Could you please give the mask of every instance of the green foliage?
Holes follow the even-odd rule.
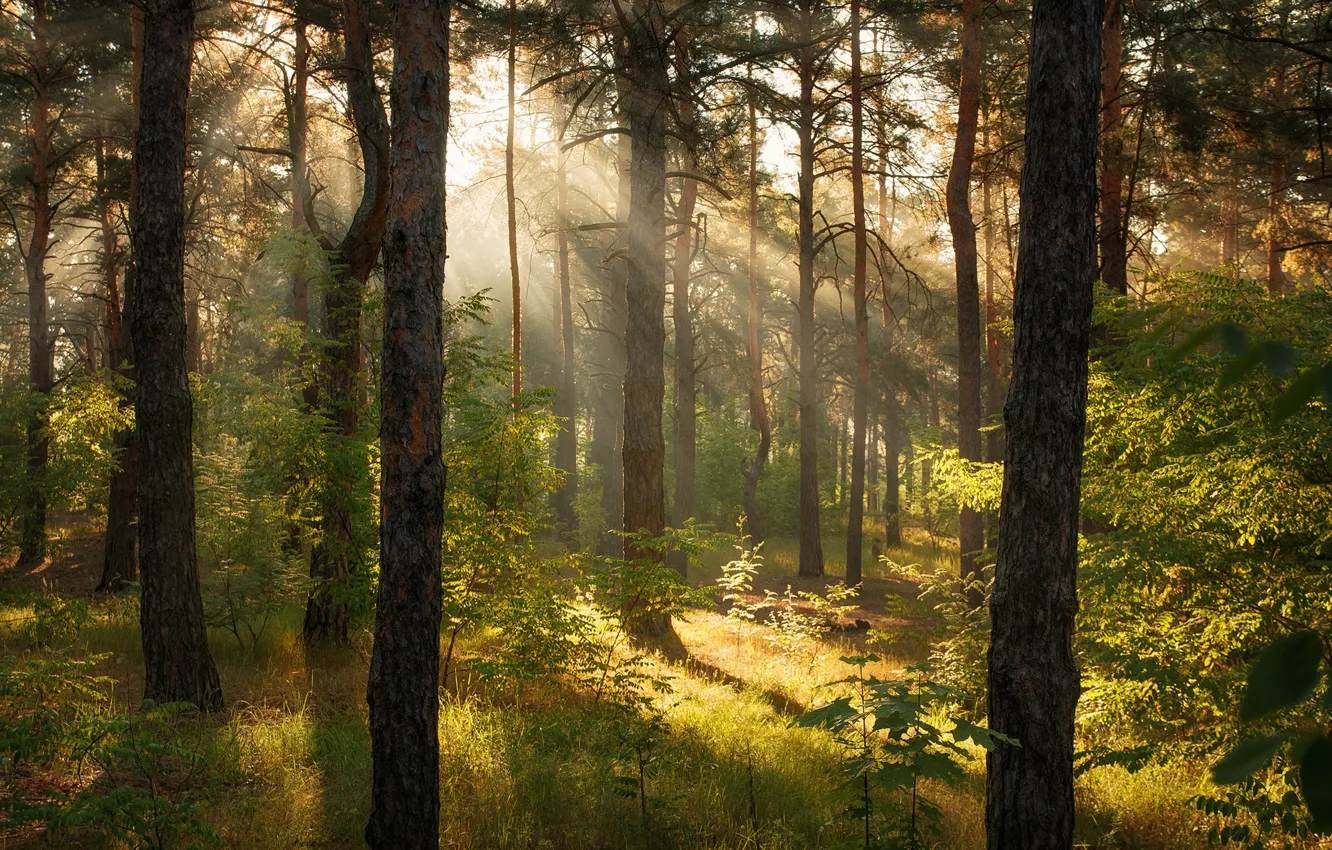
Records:
[[[798,717],[795,724],[827,728],[841,748],[847,780],[844,789],[851,801],[842,815],[863,825],[862,837],[847,844],[867,848],[916,848],[927,846],[939,830],[943,812],[922,793],[921,782],[927,779],[954,786],[964,778],[964,765],[971,757],[967,741],[987,751],[1001,744],[1018,746],[1015,740],[957,717],[946,732],[938,714],[954,701],[952,689],[927,680],[928,666],[909,667],[903,680],[882,680],[865,672],[866,665],[880,661],[875,655],[842,658],[857,671],[830,686],[848,693]],[[884,805],[883,798],[892,799],[897,805]]]
[[[204,764],[199,741],[189,738],[181,721],[194,709],[183,704],[146,705],[143,714],[113,713],[109,697],[110,679],[92,674],[92,668],[108,656],[81,658],[7,660],[0,668],[0,772],[8,797],[0,803],[6,827],[34,825],[53,837],[90,833],[142,848],[221,847],[221,842],[206,821],[200,780]],[[73,770],[73,775],[54,781],[38,769]]]

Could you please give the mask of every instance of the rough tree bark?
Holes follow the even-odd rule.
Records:
[[[445,139],[448,120],[448,6],[431,0],[402,0],[395,6],[391,191],[388,229],[384,236],[385,306],[381,417],[383,456],[381,543],[382,567],[376,611],[375,640],[368,690],[374,769],[371,818],[365,836],[371,848],[434,848],[438,846],[438,639],[441,615],[440,550],[445,481],[440,442],[442,382],[442,299],[445,252],[444,177]]]
[[[373,850],[436,850],[439,844],[439,642],[441,619],[441,537],[444,509],[445,472],[441,452],[441,419],[444,370],[442,321],[446,234],[444,176],[448,115],[448,3],[437,0],[397,0],[394,9],[394,60],[391,93],[393,119],[390,170],[391,189],[383,251],[385,293],[381,395],[381,565],[372,660],[367,690],[373,761],[370,819],[364,837]]]
[[[46,523],[47,505],[45,476],[49,454],[48,415],[49,396],[54,382],[46,287],[46,263],[54,214],[51,198],[51,184],[54,161],[54,137],[50,117],[51,104],[50,51],[46,0],[28,0],[32,23],[31,67],[29,80],[32,90],[29,120],[30,142],[32,146],[31,207],[32,231],[24,258],[25,277],[28,291],[29,345],[29,389],[34,395],[32,413],[27,432],[27,469],[20,527],[19,565],[36,565],[46,556]]]
[[[184,265],[186,124],[195,11],[192,0],[146,0],[144,7],[144,52],[139,123],[135,153],[140,179],[132,231],[136,282],[132,326],[136,358],[136,422],[139,453],[139,536],[141,587],[140,619],[145,669],[145,698],[161,702],[189,702],[207,710],[221,708],[222,695],[218,674],[207,643],[195,548],[195,498],[192,465],[192,403],[185,360]]]
[[[759,217],[757,168],[758,162],[758,131],[755,98],[751,95],[748,99],[748,216],[749,240],[747,260],[748,289],[747,343],[750,377],[750,402],[753,419],[752,426],[759,436],[759,444],[755,455],[746,468],[745,485],[743,499],[748,534],[754,546],[763,543],[762,524],[757,498],[757,489],[771,449],[772,433],[764,390],[761,333],[760,274],[758,254]]]
[[[370,36],[360,0],[343,0],[343,22],[346,59],[344,70],[349,103],[361,155],[364,175],[361,199],[341,243],[333,244],[319,226],[308,191],[303,205],[307,224],[329,256],[331,274],[324,291],[323,331],[326,347],[321,377],[324,387],[325,413],[334,443],[345,444],[355,437],[359,422],[363,369],[361,346],[362,307],[366,285],[381,247],[386,217],[388,190],[389,131],[384,107],[374,81]],[[352,520],[349,493],[357,484],[353,480],[326,481],[321,506],[323,516],[319,542],[313,549],[310,568],[313,586],[308,599],[303,632],[307,643],[347,642],[349,609],[347,595],[350,573]]]
[[[1072,847],[1074,819],[1073,766],[1075,709],[1081,686],[1071,643],[1078,604],[1076,584],[1080,484],[1085,423],[1092,288],[1096,275],[1097,144],[1102,0],[1036,0],[1033,12],[1017,274],[1014,305],[1015,343],[1011,391],[1006,406],[1007,446],[995,585],[991,603],[992,635],[988,669],[989,726],[1020,741],[1020,747],[1001,744],[988,757],[986,819],[990,850],[1065,850]]]
[[[980,418],[981,404],[980,347],[982,334],[977,263],[976,229],[970,206],[971,177],[975,157],[981,88],[983,0],[964,0],[962,10],[961,60],[957,136],[946,188],[946,202],[955,258],[957,303],[958,355],[958,445],[962,460],[977,462],[981,460]],[[976,555],[984,546],[982,517],[979,511],[963,506],[959,520],[960,576],[965,581],[973,581],[980,575]],[[968,598],[974,607],[982,603],[979,589],[969,587]]]
[[[1109,289],[1120,295],[1127,295],[1127,247],[1122,200],[1124,176],[1122,129],[1123,121],[1122,90],[1123,67],[1122,38],[1124,14],[1120,0],[1106,0],[1105,16],[1102,29],[1101,128],[1102,138],[1101,165],[1100,223],[1101,279]]]
[[[674,490],[672,525],[681,528],[693,514],[695,491],[695,469],[697,430],[697,393],[694,327],[690,296],[693,217],[698,195],[698,181],[683,176],[677,209],[673,264],[673,317],[675,348],[674,381],[674,432],[673,436]],[[694,108],[686,89],[677,106],[679,133],[683,141],[680,169],[688,175],[695,170]],[[690,73],[687,28],[681,27],[676,36],[676,64],[678,79],[686,79]],[[670,563],[682,576],[687,574],[688,560],[684,552],[671,552]]]
[[[815,162],[814,135],[815,115],[814,90],[816,69],[813,39],[814,0],[800,0],[798,9],[797,38],[800,45],[798,60],[799,92],[797,133],[799,149],[798,202],[798,292],[796,316],[798,361],[798,404],[800,485],[799,502],[799,553],[798,573],[802,576],[820,576],[824,573],[819,504],[817,421],[819,415],[818,396],[817,353],[815,349],[815,296],[814,179]]]
[[[850,28],[851,48],[851,178],[853,198],[853,237],[854,241],[853,286],[856,364],[853,398],[850,501],[848,522],[845,581],[850,587],[861,583],[863,575],[862,564],[868,406],[870,394],[869,345],[868,341],[867,242],[864,192],[863,137],[863,104],[860,37],[861,8],[859,0],[852,0]]]
[[[666,146],[669,83],[661,55],[659,10],[654,0],[643,0],[626,10],[625,26],[632,79],[626,102],[632,148],[631,190],[628,229],[628,272],[626,285],[627,353],[624,387],[623,500],[623,530],[627,533],[643,532],[656,537],[664,531],[664,440],[662,422],[664,399],[665,290],[664,211]],[[632,556],[647,556],[630,545],[625,547]]]

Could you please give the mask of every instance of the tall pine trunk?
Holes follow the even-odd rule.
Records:
[[[675,346],[673,459],[674,463],[674,493],[672,525],[680,528],[693,516],[695,491],[695,469],[697,430],[697,385],[694,328],[690,296],[693,218],[698,194],[698,182],[688,176],[681,178],[681,191],[677,206],[673,264],[673,317]],[[688,175],[695,170],[693,105],[686,94],[678,105],[679,129],[683,142],[681,170]],[[676,64],[678,77],[684,79],[690,74],[687,29],[681,28],[676,37]],[[679,551],[671,553],[671,564],[682,576],[687,574],[687,556]]]
[[[507,81],[506,143],[505,150],[505,181],[508,252],[512,303],[511,346],[512,367],[511,390],[515,413],[519,408],[522,389],[522,300],[517,238],[515,150],[517,25],[517,11],[516,0],[508,0],[508,46],[506,59]],[[522,485],[519,480],[516,491],[521,499]]]
[[[138,454],[136,430],[133,426],[118,430],[112,438],[116,463],[110,477],[102,575],[96,589],[100,591],[116,591],[135,581],[138,575],[138,562],[136,548],[137,526]],[[109,314],[115,314],[114,324],[119,328],[115,341],[111,346],[110,368],[132,380],[134,355],[132,329],[135,271],[131,257],[125,271],[123,299],[113,297],[108,299]],[[144,43],[144,17],[142,8],[134,5],[131,9],[131,99],[130,126],[131,146],[138,134]],[[139,164],[137,157],[131,157],[130,173],[129,219],[132,225],[136,218]],[[133,390],[120,399],[121,408],[133,409]],[[130,240],[132,249],[133,234],[131,229]]]
[[[1122,90],[1123,67],[1122,36],[1124,15],[1120,0],[1106,0],[1105,15],[1101,36],[1103,60],[1101,102],[1101,130],[1102,134],[1100,216],[1101,279],[1110,290],[1120,295],[1127,295],[1127,260],[1122,198],[1124,177],[1122,129],[1123,121]]]
[[[1097,144],[1102,0],[1036,0],[1033,12],[1017,275],[1014,290],[1015,343],[1011,389],[1006,407],[1007,443],[995,584],[991,604],[992,634],[988,660],[989,727],[1021,742],[1019,747],[1001,743],[988,757],[986,820],[990,850],[1066,850],[1072,846],[1074,821],[1074,715],[1081,685],[1072,646],[1077,603],[1078,528],[1093,281],[1096,275]]]
[[[20,565],[36,565],[46,556],[47,493],[45,480],[49,453],[49,398],[54,382],[46,286],[46,263],[54,212],[51,199],[54,140],[50,116],[51,105],[50,54],[46,0],[29,0],[32,21],[30,129],[30,140],[32,145],[31,208],[32,232],[24,259],[29,311],[29,388],[33,395],[33,408],[27,431],[27,467],[20,533]]]
[[[902,542],[900,514],[901,496],[901,482],[899,468],[901,441],[900,410],[897,395],[897,361],[895,356],[896,320],[892,305],[890,263],[896,261],[884,251],[880,261],[882,295],[883,351],[884,440],[885,446],[885,499],[883,507],[886,545],[890,547],[900,546]],[[896,218],[896,183],[893,192],[893,216],[889,218],[889,196],[887,184],[887,173],[889,165],[888,151],[887,121],[885,112],[881,107],[877,121],[877,142],[879,149],[879,173],[877,177],[877,226],[880,240],[886,245],[891,241]]]
[[[632,160],[627,249],[628,271],[626,284],[627,354],[624,388],[624,435],[623,456],[624,496],[622,529],[627,533],[645,532],[656,537],[664,531],[664,439],[662,425],[664,398],[665,291],[664,210],[668,81],[660,59],[659,31],[654,0],[645,0],[632,6],[626,32],[633,78],[628,94],[627,110],[632,148]]]
[[[554,406],[560,429],[556,439],[556,466],[562,473],[561,484],[555,495],[557,520],[561,535],[567,541],[573,540],[577,523],[576,506],[578,481],[577,458],[577,415],[575,341],[569,256],[568,217],[567,152],[562,149],[558,153],[555,202],[556,209],[558,296],[557,336],[561,366]]]
[[[799,114],[797,128],[799,152],[798,199],[798,289],[796,322],[798,359],[799,477],[799,553],[798,573],[802,576],[821,576],[824,572],[820,522],[817,421],[819,414],[817,355],[815,348],[815,300],[814,173],[816,161],[814,146],[815,115],[814,92],[816,70],[813,37],[814,0],[800,0],[798,12],[798,37]]]
[[[1268,214],[1265,236],[1266,260],[1266,286],[1269,294],[1280,294],[1285,290],[1286,281],[1282,263],[1284,252],[1281,247],[1283,232],[1283,195],[1286,188],[1286,161],[1278,155],[1271,160],[1268,194]],[[1281,109],[1285,96],[1286,66],[1278,66],[1273,87],[1273,109]]]
[[[980,419],[981,403],[980,352],[981,330],[976,234],[970,203],[971,177],[975,156],[981,85],[983,0],[964,0],[961,42],[961,67],[957,135],[946,190],[947,209],[955,256],[958,344],[958,442],[960,458],[976,462],[981,461]],[[959,519],[960,575],[964,581],[973,582],[980,578],[976,555],[984,546],[982,517],[979,511],[963,506]],[[981,605],[981,594],[974,587],[968,589],[968,598],[973,605]]]
[[[432,0],[397,0],[394,9],[394,60],[391,90],[393,124],[388,182],[392,182],[383,251],[385,289],[381,394],[381,563],[372,658],[367,691],[373,762],[371,813],[364,837],[372,850],[436,850],[439,844],[439,648],[441,617],[441,538],[444,510],[445,472],[440,449],[444,368],[442,319],[445,264],[445,141],[449,115],[448,4]]]
[[[863,106],[860,37],[860,1],[852,0],[850,29],[851,45],[851,108],[852,112],[851,177],[853,200],[853,228],[854,250],[853,279],[856,367],[853,397],[853,434],[851,454],[851,483],[847,541],[845,582],[850,586],[860,584],[863,574],[862,562],[868,406],[870,394],[867,279],[867,241],[863,177]]]
[[[758,206],[758,131],[756,105],[752,93],[748,98],[748,246],[747,265],[748,287],[747,340],[750,402],[752,414],[752,426],[759,436],[759,445],[746,470],[743,500],[748,534],[754,546],[763,543],[762,523],[757,498],[758,486],[771,449],[772,433],[763,382],[760,287],[760,274],[758,254],[759,211]]]
[[[136,280],[132,330],[136,357],[136,420],[139,454],[139,537],[141,584],[140,620],[145,669],[145,698],[161,702],[190,702],[203,709],[219,709],[223,703],[219,677],[207,643],[195,548],[195,498],[192,464],[192,402],[185,359],[184,268],[186,125],[195,12],[192,0],[148,0],[144,4],[144,57],[139,124],[135,152],[139,177],[138,201],[133,222],[133,250]]]

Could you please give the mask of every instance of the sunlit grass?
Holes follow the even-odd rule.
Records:
[[[557,682],[514,687],[481,681],[465,669],[445,693],[440,715],[441,841],[447,848],[799,848],[832,846],[855,828],[837,816],[847,805],[839,754],[827,733],[792,726],[795,715],[833,697],[825,685],[848,675],[840,657],[876,650],[881,658],[867,672],[889,678],[922,659],[924,612],[912,607],[911,588],[887,583],[875,572],[876,592],[897,596],[903,640],[877,646],[863,631],[831,632],[822,639],[785,649],[769,639],[770,630],[703,609],[676,623],[684,657],[653,657],[649,671],[670,684],[652,697],[665,722],[660,737],[640,752],[615,708]],[[371,763],[365,697],[368,652],[363,634],[348,648],[309,653],[300,638],[302,611],[294,606],[277,614],[254,645],[242,645],[222,631],[209,634],[230,708],[221,716],[193,722],[208,769],[207,818],[228,848],[359,848],[368,811]],[[1200,766],[1173,763],[1130,774],[1120,768],[1099,768],[1078,780],[1079,847],[1205,847],[1206,823],[1186,803],[1206,785]],[[115,680],[112,710],[136,711],[142,683],[137,610],[131,601],[93,602],[91,622],[76,635],[70,654],[106,656],[96,671]],[[984,847],[984,759],[975,758],[958,788],[928,783],[921,789],[945,812],[940,846],[961,850]],[[0,606],[0,652],[14,656],[51,654],[32,640],[30,606]],[[929,570],[955,570],[955,559],[919,540],[887,556]],[[773,540],[763,572],[776,585],[795,578],[793,542]],[[469,635],[458,652],[463,661],[491,650],[493,635]],[[51,846],[99,846],[89,836],[64,835]],[[635,792],[641,755],[645,762],[646,810]]]

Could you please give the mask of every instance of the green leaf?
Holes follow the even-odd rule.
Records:
[[[970,740],[987,751],[993,751],[999,741],[1014,746],[1020,746],[1017,740],[1013,738],[962,719],[954,719],[955,726],[951,731],[952,738],[960,743]]]
[[[1218,784],[1232,784],[1241,782],[1269,761],[1284,741],[1282,737],[1264,737],[1246,741],[1240,744],[1213,766],[1211,779]]]
[[[1332,833],[1332,742],[1325,736],[1321,736],[1307,747],[1301,760],[1299,778],[1301,792],[1313,822],[1314,831],[1320,834]]]
[[[842,721],[855,716],[857,713],[855,709],[851,707],[851,699],[847,697],[842,697],[827,705],[808,711],[796,718],[795,724],[802,727],[809,727],[822,726],[830,728],[835,728]]]
[[[1319,636],[1313,631],[1302,631],[1283,637],[1264,650],[1250,671],[1245,694],[1240,706],[1240,720],[1250,721],[1300,702],[1309,697],[1321,678],[1320,663],[1324,647]]]

